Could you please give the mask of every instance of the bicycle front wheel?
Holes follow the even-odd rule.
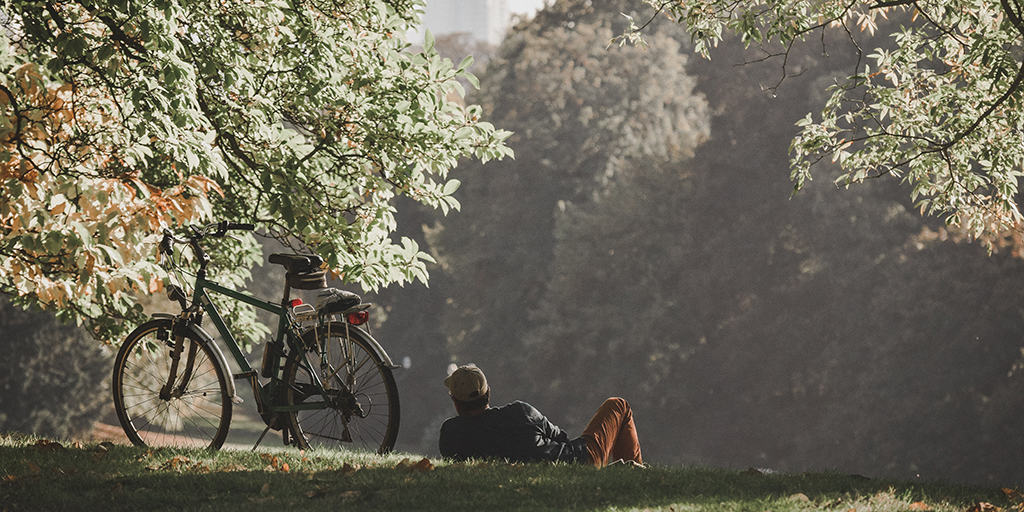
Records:
[[[181,340],[181,350],[177,365],[172,364],[172,353],[177,343],[171,333],[171,319],[156,319],[141,325],[127,337],[116,358],[113,376],[113,389],[115,408],[120,422],[129,440],[135,445],[155,447],[220,448],[227,436],[232,410],[226,371],[210,347],[201,341],[187,337]]]
[[[300,409],[288,415],[298,448],[351,448],[385,454],[392,450],[397,437],[400,415],[398,392],[391,370],[369,340],[369,335],[357,328],[348,328],[341,322],[332,322],[306,334],[307,352],[290,356],[285,369],[285,380],[288,384],[286,396],[289,406]]]

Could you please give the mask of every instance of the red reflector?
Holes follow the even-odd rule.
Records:
[[[303,302],[301,298],[295,298],[297,299],[293,299],[289,302],[291,307],[295,307],[303,304]]]
[[[348,323],[352,325],[361,325],[368,321],[369,315],[368,311],[362,310],[348,313],[347,318]]]

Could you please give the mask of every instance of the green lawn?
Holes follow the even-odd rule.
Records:
[[[710,510],[763,511],[910,511],[915,510],[964,511],[981,501],[1009,510],[1016,505],[1000,489],[933,483],[891,481],[828,473],[800,474],[765,474],[717,469],[657,466],[647,469],[612,467],[601,470],[576,466],[541,464],[517,465],[498,463],[447,464],[407,453],[382,457],[342,452],[303,453],[286,449],[262,449],[258,452],[227,450],[221,452],[152,450],[123,446],[56,442],[37,438],[12,435],[0,437],[0,510],[222,510],[263,506],[289,510],[628,510],[681,511]]]

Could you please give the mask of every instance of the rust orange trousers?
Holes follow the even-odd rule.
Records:
[[[586,440],[587,448],[595,467],[604,467],[610,462],[620,459],[642,463],[642,455],[630,406],[625,399],[614,397],[606,400],[597,411],[586,427],[582,435]]]

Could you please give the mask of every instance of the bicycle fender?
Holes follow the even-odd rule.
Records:
[[[233,400],[237,397],[231,369],[226,358],[223,353],[210,335],[200,326],[189,323],[183,326],[187,333],[209,347],[211,351],[218,360],[218,363],[222,365],[227,375],[227,383],[229,399]],[[153,319],[169,320],[173,323],[178,318],[174,315],[163,313],[156,313],[152,315]]]

